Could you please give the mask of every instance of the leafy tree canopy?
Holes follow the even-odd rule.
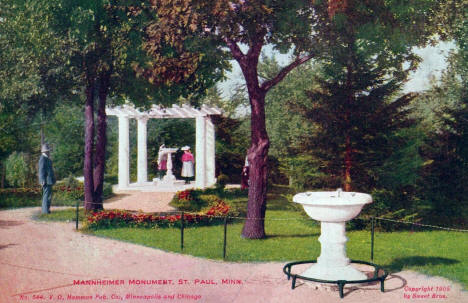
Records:
[[[56,35],[51,23],[53,10],[57,7],[57,1],[4,0],[0,9],[0,48],[1,52],[0,61],[0,99],[2,103],[9,102],[22,107],[30,113],[36,112],[40,109],[51,108],[58,98],[66,93],[71,85],[70,78],[65,76],[67,72],[65,67],[70,57],[70,40],[65,37]]]

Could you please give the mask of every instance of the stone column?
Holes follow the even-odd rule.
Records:
[[[196,116],[196,135],[195,164],[196,168],[195,173],[195,180],[197,188],[206,188],[206,169],[205,165],[206,153],[206,130],[205,117],[201,116]]]
[[[206,117],[206,165],[205,163],[206,169],[206,185],[211,186],[216,183],[215,168],[215,127],[212,122],[210,117]]]
[[[130,168],[129,161],[129,117],[124,115],[118,115],[119,127],[119,145],[118,168],[118,189],[124,189],[128,187],[129,183]]]
[[[137,182],[140,184],[147,182],[147,124],[148,118],[144,116],[138,118],[138,124],[137,128],[138,136],[138,143],[137,147],[138,151],[137,156]]]

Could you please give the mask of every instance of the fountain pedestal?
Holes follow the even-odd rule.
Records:
[[[302,204],[307,214],[312,218],[321,222],[321,235],[318,240],[321,244],[321,253],[315,264],[302,273],[301,276],[314,279],[335,281],[342,280],[353,281],[366,280],[367,276],[363,273],[350,265],[350,261],[346,255],[346,243],[348,239],[345,234],[345,223],[358,215],[365,204],[373,202],[371,196],[367,194],[359,193],[342,192],[339,190],[336,192],[311,192],[301,193],[294,196],[293,201]]]
[[[317,263],[311,266],[311,267],[301,274],[303,276],[323,280],[363,280],[368,279],[366,275],[350,265],[350,261],[346,254],[346,243],[348,239],[345,235],[345,222],[341,222],[337,223],[333,222],[321,222],[321,235],[318,240],[321,244],[321,253],[317,260]]]

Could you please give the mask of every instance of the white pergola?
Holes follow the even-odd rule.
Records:
[[[145,111],[141,111],[130,105],[126,105],[109,108],[106,109],[106,114],[112,116],[118,116],[119,128],[118,187],[120,189],[128,189],[130,185],[129,128],[129,119],[133,118],[137,120],[137,130],[138,136],[137,151],[137,185],[143,185],[148,184],[147,175],[147,121],[152,118],[156,119],[175,118],[194,118],[196,122],[195,166],[195,187],[200,188],[206,188],[216,183],[215,170],[215,128],[211,120],[210,116],[223,114],[220,109],[203,105],[199,110],[187,105],[180,106],[174,105],[168,108],[154,105],[150,110]]]

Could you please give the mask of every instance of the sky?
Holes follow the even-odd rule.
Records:
[[[434,77],[439,80],[441,74],[447,66],[446,59],[449,53],[456,46],[451,42],[440,42],[436,47],[430,46],[423,48],[416,48],[415,53],[420,56],[423,60],[417,70],[410,75],[410,79],[405,87],[405,91],[421,91],[429,88],[430,84],[430,79]]]
[[[415,92],[422,91],[429,88],[432,76],[439,80],[442,71],[446,68],[447,64],[446,59],[450,50],[454,48],[454,44],[450,42],[441,42],[435,46],[430,46],[423,48],[415,48],[415,52],[423,59],[417,70],[410,75],[410,79],[406,84],[404,88],[404,92]],[[224,98],[229,98],[232,88],[238,83],[244,83],[243,77],[239,66],[235,60],[231,60],[232,71],[227,73],[228,80],[217,84]],[[266,46],[264,52],[268,56],[275,55],[278,62],[282,65],[286,65],[290,60],[289,55],[283,55],[273,51],[271,46]]]

